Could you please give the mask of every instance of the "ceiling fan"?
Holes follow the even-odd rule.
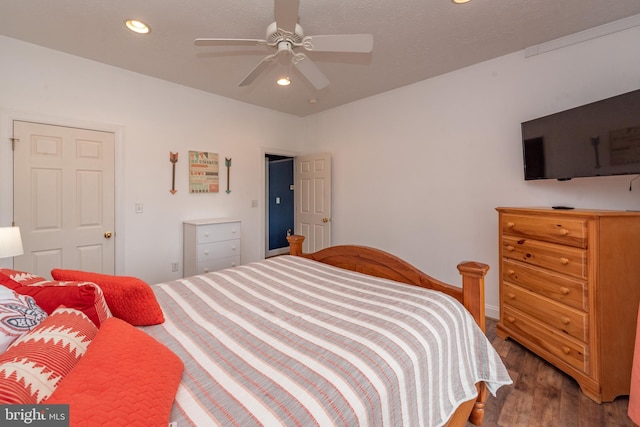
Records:
[[[332,35],[305,36],[302,28],[298,23],[299,0],[276,0],[274,9],[275,21],[267,27],[265,39],[198,38],[193,41],[196,46],[265,46],[277,49],[274,53],[267,56],[260,61],[254,69],[249,72],[239,84],[239,86],[246,86],[252,83],[283,52],[290,57],[291,62],[296,68],[317,90],[321,90],[328,86],[329,82],[327,78],[313,62],[303,52],[295,52],[294,49],[301,47],[307,51],[324,52],[370,53],[373,48],[373,35],[367,34]]]

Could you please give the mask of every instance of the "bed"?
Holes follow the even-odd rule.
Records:
[[[452,286],[431,278],[395,256],[375,249],[355,246],[337,246],[311,254],[302,254],[303,236],[290,236],[291,254],[220,271],[155,285],[154,291],[165,315],[165,323],[141,328],[176,354],[184,363],[185,368],[169,420],[177,426],[200,425],[316,425],[463,426],[468,421],[481,425],[487,392],[494,393],[501,386],[512,382],[499,357],[484,335],[484,278],[489,266],[472,262],[461,263],[458,267],[462,275],[463,288]]]

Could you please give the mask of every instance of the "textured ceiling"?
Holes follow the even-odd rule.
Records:
[[[263,57],[272,52],[265,47],[195,47],[192,40],[201,37],[237,38],[264,38],[267,25],[274,21],[272,0],[215,1],[211,0],[109,0],[0,0],[0,35],[10,37],[241,101],[300,116],[307,115],[429,78],[441,74],[640,13],[640,0],[475,0],[458,6],[450,0],[300,0],[299,22],[307,35],[369,33],[374,35],[373,53],[366,54],[326,53],[312,52],[307,55],[329,79],[331,85],[318,92],[293,70],[291,86],[279,87],[274,84],[276,74],[287,65],[274,64],[248,87],[238,87],[238,83]],[[128,17],[143,20],[153,28],[149,35],[141,36],[126,30],[123,23]]]

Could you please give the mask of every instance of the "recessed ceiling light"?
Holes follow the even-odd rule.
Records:
[[[287,75],[286,77],[282,77],[277,80],[276,83],[281,86],[287,86],[291,84],[290,78]]]
[[[146,34],[150,32],[150,27],[145,24],[144,22],[137,20],[129,19],[131,20],[126,20],[125,23],[126,27],[132,31],[142,34]]]
[[[472,0],[451,0],[454,2],[452,3],[459,4],[463,4],[468,2]]]

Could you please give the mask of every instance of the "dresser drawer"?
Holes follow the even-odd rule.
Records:
[[[502,280],[567,305],[580,310],[588,311],[588,290],[586,281],[572,278],[568,276],[553,273],[547,270],[540,269],[535,267],[530,267],[520,263],[504,259],[503,263]]]
[[[206,273],[220,270],[233,267],[240,265],[240,257],[238,254],[237,256],[215,259],[202,262],[199,262],[196,274],[202,274]]]
[[[516,286],[507,283],[503,283],[503,303],[505,307],[510,306],[532,317],[561,332],[583,341],[588,342],[588,318],[587,313],[546,298]]]
[[[502,217],[502,233],[520,237],[524,237],[581,248],[587,248],[588,229],[586,220],[566,218],[544,217],[504,214]]]
[[[240,222],[227,222],[229,223],[207,224],[198,226],[196,230],[196,243],[199,244],[229,240],[240,238]]]
[[[561,334],[519,311],[509,307],[504,307],[502,317],[503,325],[514,333],[519,335],[529,342],[523,343],[528,346],[541,349],[558,359],[579,370],[590,375],[589,360],[589,346]],[[546,354],[541,356],[546,358]]]
[[[234,240],[229,240],[204,244],[197,245],[197,259],[199,264],[202,262],[219,258],[223,258],[235,256],[240,254],[240,242],[239,238]]]
[[[583,279],[587,279],[587,254],[586,250],[549,243],[523,238],[519,238],[511,236],[503,236],[502,245],[502,253],[505,258],[511,259],[519,261]]]

